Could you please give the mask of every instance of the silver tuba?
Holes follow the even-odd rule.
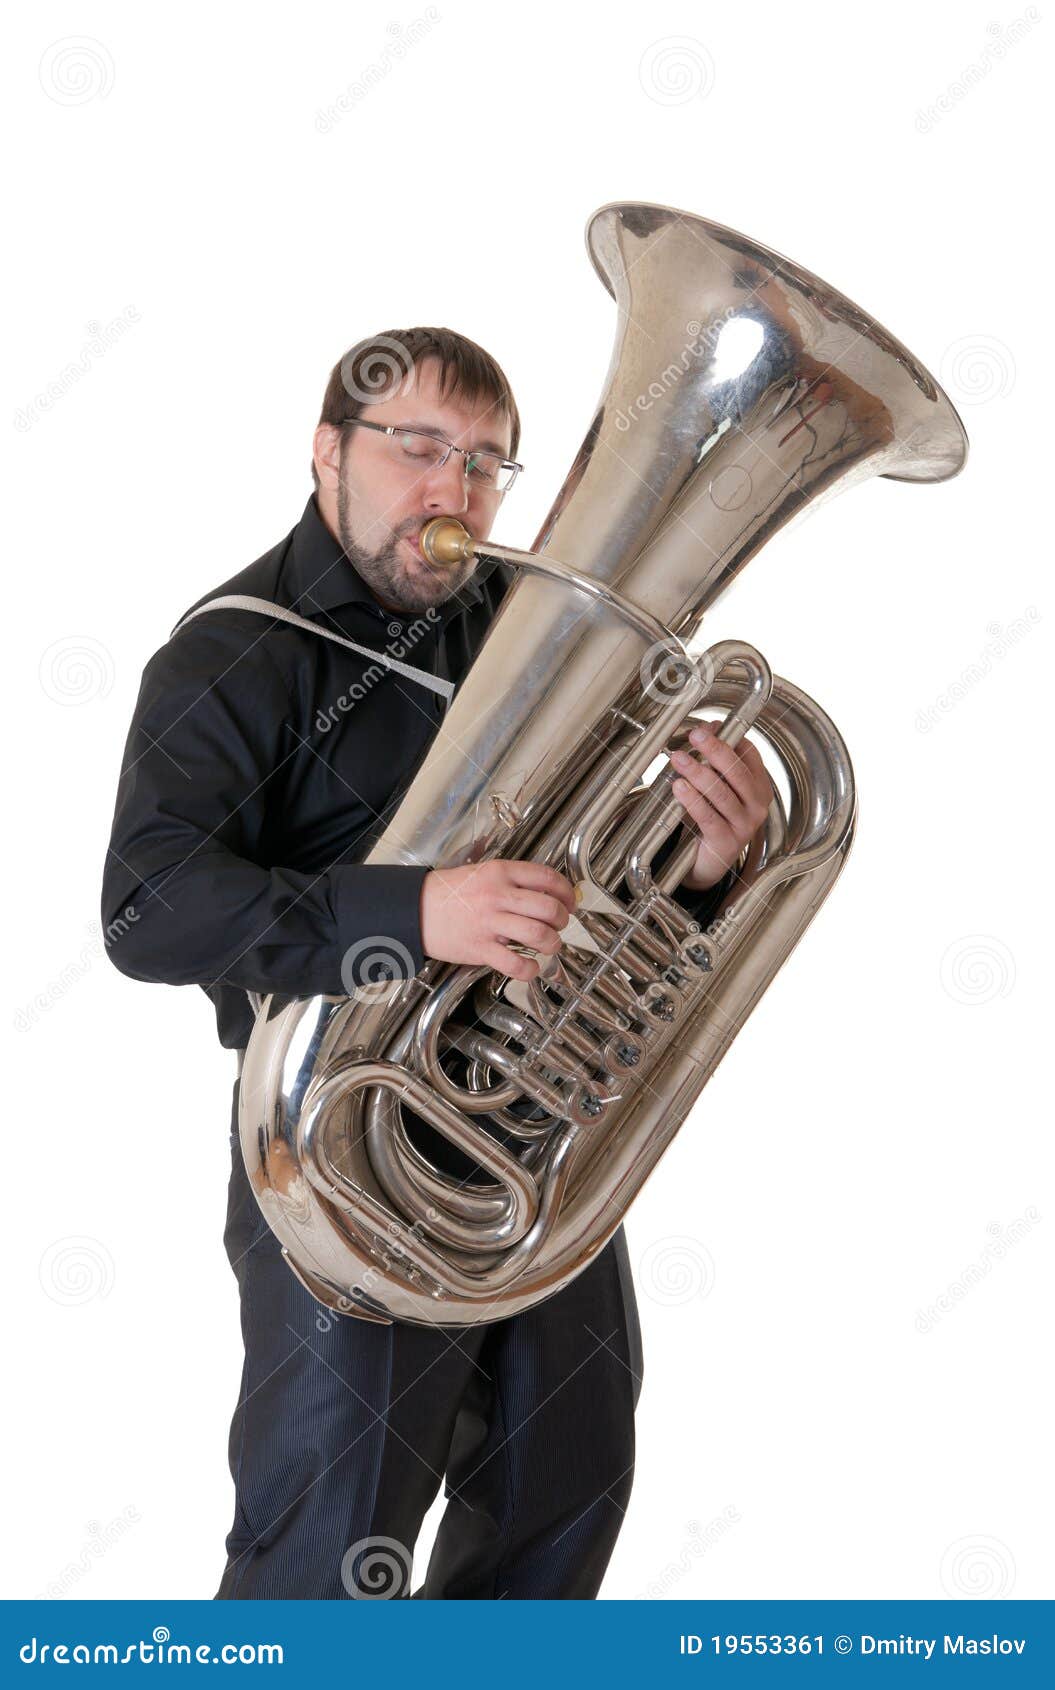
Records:
[[[455,520],[436,518],[420,541],[432,563],[499,557],[519,572],[412,783],[365,862],[448,867],[498,856],[546,861],[569,876],[580,900],[557,953],[530,983],[431,959],[415,978],[378,981],[342,997],[264,998],[244,1060],[239,1104],[241,1146],[251,1186],[291,1268],[317,1300],[333,1310],[378,1321],[461,1327],[508,1317],[560,1291],[605,1247],[742,1025],[831,889],[852,843],[856,803],[852,765],[838,729],[807,693],[772,673],[760,652],[736,639],[705,647],[699,636],[705,611],[772,534],[824,496],[871,475],[922,483],[950,478],[966,461],[966,433],[947,396],[907,349],[851,301],[793,262],[725,227],[659,204],[609,203],[589,219],[589,258],[619,310],[611,367],[582,445],[530,552],[474,541]],[[695,854],[668,760],[704,707],[724,714],[720,735],[732,747],[749,730],[787,781],[739,866],[735,886],[703,929],[672,896]],[[407,1136],[404,1106],[465,1153],[484,1175],[460,1183],[431,1162]]]

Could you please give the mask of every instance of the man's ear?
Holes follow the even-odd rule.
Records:
[[[313,459],[321,487],[334,492],[339,485],[340,456],[342,435],[340,429],[334,425],[322,423],[316,428],[313,441]]]

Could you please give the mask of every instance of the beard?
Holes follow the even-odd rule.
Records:
[[[427,611],[455,596],[477,567],[475,558],[450,568],[436,569],[420,557],[409,558],[405,539],[426,524],[427,518],[414,518],[393,529],[390,537],[373,553],[367,552],[354,538],[351,523],[353,497],[342,474],[338,484],[337,509],[339,539],[347,559],[366,582],[383,607],[401,614]]]

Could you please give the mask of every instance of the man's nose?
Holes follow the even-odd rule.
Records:
[[[458,452],[452,451],[446,463],[431,470],[426,477],[426,502],[445,514],[456,514],[466,508],[468,501],[468,491],[464,471],[465,460]]]

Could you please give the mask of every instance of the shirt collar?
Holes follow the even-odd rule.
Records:
[[[293,531],[292,556],[293,607],[307,614],[330,611],[352,603],[362,603],[387,616],[370,587],[346,556],[342,547],[323,519],[313,493],[308,499],[301,518]],[[451,615],[480,602],[483,596],[474,576],[441,609]]]

